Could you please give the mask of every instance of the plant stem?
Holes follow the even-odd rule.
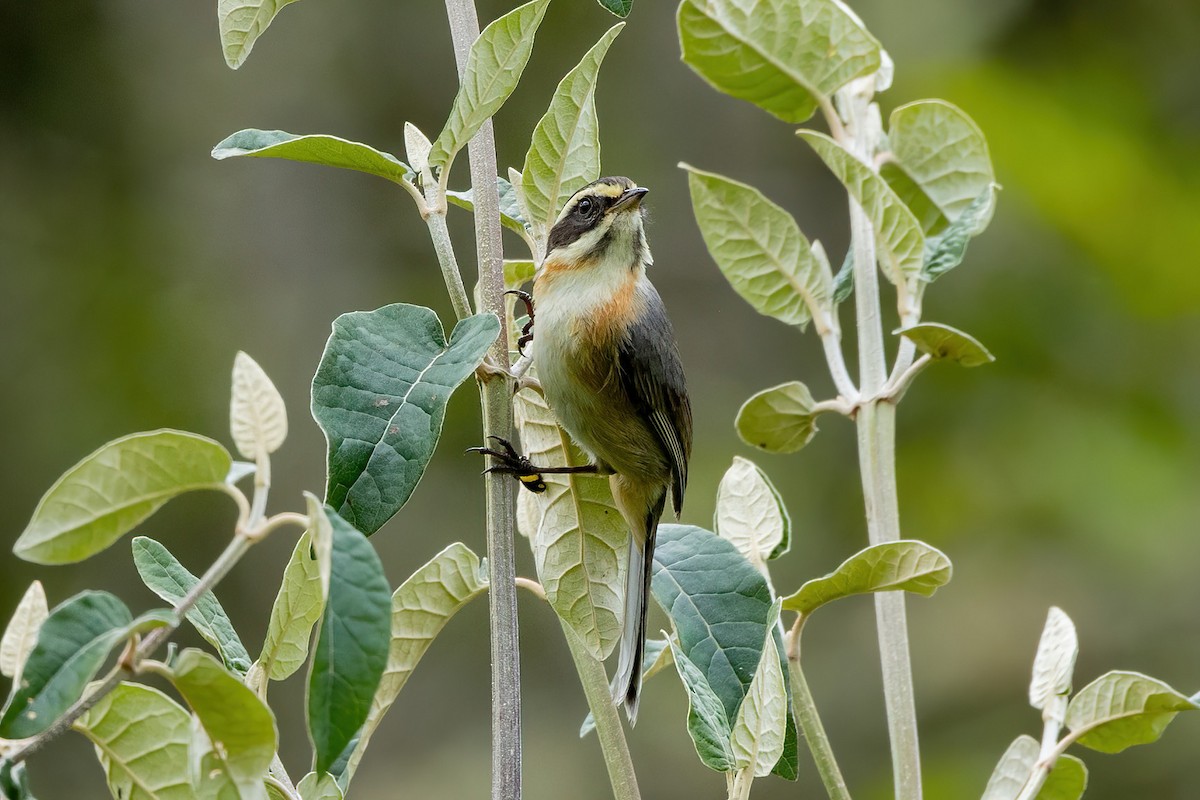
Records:
[[[865,210],[852,198],[849,203],[852,240],[862,403],[856,416],[860,465],[870,544],[899,540],[900,532],[895,472],[895,403],[880,397],[887,377],[874,232]],[[919,747],[904,596],[900,591],[875,594],[876,612],[884,690],[892,752],[895,795],[898,800],[919,800],[922,796]],[[872,89],[869,77],[853,83],[846,89],[847,128],[854,154],[865,163],[872,163],[879,133],[869,121]]]
[[[489,595],[492,672],[492,800],[521,800],[521,748],[520,679],[514,545],[515,512],[512,482],[500,474],[490,474],[485,480],[487,538],[490,587]],[[502,332],[488,353],[491,364],[507,372],[510,365],[504,301],[503,264],[495,144],[492,124],[489,119],[468,144],[473,194],[481,311],[498,316]],[[482,403],[484,437],[511,438],[513,421],[511,389],[506,375],[480,375],[479,380]],[[474,0],[445,0],[460,81],[464,73],[469,52],[480,31]]]
[[[1062,742],[1057,741],[1067,706],[1067,698],[1061,695],[1050,699],[1043,710],[1044,729],[1039,752],[1039,759],[1017,800],[1034,800],[1047,780],[1059,757],[1081,732],[1074,733]]]
[[[753,782],[754,777],[753,766],[748,766],[737,771],[733,780],[729,795],[729,800],[748,800]]]
[[[798,720],[830,800],[851,800],[845,781],[841,773],[800,663],[799,641],[803,617],[798,618],[787,638],[787,655],[794,713]]]
[[[614,800],[640,800],[640,793],[630,753],[617,708],[612,699],[604,666],[590,654],[571,627],[560,621],[595,723],[596,732],[603,754],[612,787]]]
[[[437,203],[434,197],[435,202],[431,204],[433,208],[427,216],[426,221],[447,289],[457,319],[461,320],[471,315],[470,303],[452,245],[445,217],[445,202]]]

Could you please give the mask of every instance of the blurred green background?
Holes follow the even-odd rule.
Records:
[[[899,463],[903,529],[948,551],[956,579],[934,599],[909,602],[927,791],[930,800],[978,797],[995,761],[1016,734],[1040,732],[1040,716],[1025,704],[1029,667],[1048,605],[1061,605],[1076,621],[1082,642],[1077,686],[1112,667],[1145,671],[1191,693],[1200,687],[1199,491],[1200,301],[1200,7],[1193,1],[861,0],[853,5],[897,62],[896,85],[880,99],[885,111],[917,97],[947,97],[976,118],[989,138],[1003,192],[992,229],[973,243],[966,263],[929,291],[926,316],[976,334],[999,359],[986,369],[931,368],[900,406]],[[256,357],[289,401],[292,436],[276,461],[272,510],[301,509],[300,491],[323,485],[324,441],[307,414],[309,381],[335,315],[405,299],[450,314],[425,230],[403,191],[368,176],[282,162],[213,162],[210,147],[243,126],[332,133],[401,154],[405,119],[435,134],[449,108],[456,76],[441,2],[308,2],[285,11],[237,74],[222,64],[212,4],[114,0],[101,3],[0,3],[0,438],[6,454],[0,501],[0,616],[5,618],[32,577],[43,579],[53,604],[88,586],[118,591],[136,611],[155,604],[132,570],[127,539],[81,567],[35,568],[8,553],[42,492],[77,459],[119,434],[170,425],[226,440],[229,369],[238,348]],[[676,322],[699,430],[685,522],[709,523],[717,481],[735,453],[752,457],[772,476],[793,514],[794,546],[774,570],[781,589],[827,571],[866,542],[852,426],[831,418],[807,450],[789,458],[754,454],[735,437],[732,416],[752,391],[798,377],[823,396],[832,391],[816,340],[753,313],[728,287],[705,251],[691,215],[681,160],[756,184],[839,258],[848,240],[844,193],[787,125],[711,90],[679,61],[672,2],[640,0],[605,65],[598,94],[606,169],[651,187],[653,275]],[[485,602],[476,602],[456,618],[422,663],[374,743],[354,786],[359,797],[469,798],[487,795],[489,678]],[[871,603],[838,603],[809,626],[804,646],[812,685],[853,793],[860,799],[889,797],[890,776]],[[558,627],[547,607],[521,598],[527,797],[599,800],[610,796],[597,743],[575,737],[586,708]],[[459,454],[480,439],[476,395],[468,386],[452,400],[442,445],[410,505],[374,538],[394,585],[453,539],[483,550],[479,463]],[[522,86],[496,119],[501,163],[516,166],[558,79],[613,20],[591,0],[561,0],[551,7]],[[683,728],[687,702],[676,679],[654,679],[630,740],[646,799],[723,797],[724,780],[700,765]],[[1200,718],[1182,717],[1158,744],[1113,757],[1086,752],[1094,800],[1194,798]],[[182,498],[142,526],[198,572],[220,551],[232,527],[232,504],[215,495]],[[253,552],[218,592],[252,651],[257,648],[292,537],[282,534]],[[43,798],[101,797],[102,774],[81,737],[68,737],[32,761],[33,786]],[[307,768],[300,680],[274,688],[286,761],[298,776]],[[754,789],[756,799],[822,796],[805,752],[800,786],[765,778]],[[460,259],[471,269],[470,217],[452,210]],[[483,0],[479,13],[489,20],[511,7],[509,0]],[[533,574],[528,549],[522,546],[520,572]]]

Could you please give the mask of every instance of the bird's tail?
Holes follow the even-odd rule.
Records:
[[[617,669],[611,687],[614,702],[624,705],[630,723],[635,724],[639,707],[646,633],[646,621],[657,526],[664,509],[666,495],[664,491],[643,517],[644,537],[630,535],[623,629]]]

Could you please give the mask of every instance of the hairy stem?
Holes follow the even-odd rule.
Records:
[[[640,800],[640,793],[630,753],[617,707],[613,702],[603,664],[589,654],[575,632],[566,623],[561,624],[591,711],[612,787],[614,800]]]
[[[461,320],[471,315],[470,303],[452,245],[445,217],[445,202],[440,203],[441,211],[437,210],[438,205],[435,201],[433,210],[427,215],[426,221],[447,289],[457,319]]]
[[[491,474],[485,478],[487,540],[490,587],[489,596],[492,669],[492,800],[521,800],[521,755],[520,680],[514,546],[515,503],[511,481],[501,474]],[[510,366],[504,297],[503,266],[495,144],[492,124],[489,119],[468,144],[473,195],[481,310],[498,316],[502,332],[488,353],[490,362],[507,373]],[[484,437],[511,438],[513,420],[511,390],[506,376],[480,373],[479,382],[482,401]],[[474,0],[445,0],[456,60],[461,80],[472,43],[477,39],[480,31]]]
[[[798,618],[787,638],[787,655],[794,713],[799,723],[830,800],[851,800],[845,781],[841,773],[800,663],[799,639],[802,627],[802,616]]]

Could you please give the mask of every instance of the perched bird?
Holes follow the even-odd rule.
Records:
[[[617,669],[612,684],[614,702],[623,703],[631,723],[636,721],[641,683],[647,606],[657,525],[670,492],[675,515],[679,515],[686,486],[692,439],[691,409],[674,335],[661,298],[645,274],[652,261],[643,226],[642,201],[648,190],[623,177],[606,177],[587,185],[569,199],[548,236],[547,253],[534,279],[533,308],[537,311],[531,350],[546,400],[563,427],[592,461],[588,466],[538,468],[502,441],[503,451],[477,448],[501,461],[492,470],[514,474],[531,490],[545,489],[539,473],[585,472],[609,476],[613,497],[630,530],[624,622]]]

